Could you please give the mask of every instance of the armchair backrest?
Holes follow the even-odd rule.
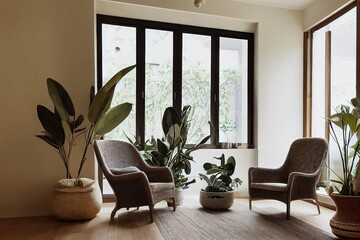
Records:
[[[122,168],[132,166],[138,167],[140,170],[143,169],[146,164],[138,151],[134,146],[129,143],[121,141],[115,140],[96,140],[94,144],[95,153],[99,163],[101,168],[105,167],[105,171],[111,168]],[[101,165],[106,165],[102,166]]]
[[[320,174],[321,169],[325,162],[327,158],[328,148],[328,144],[326,140],[322,138],[302,138],[296,140],[291,144],[286,160],[281,168],[288,174],[292,172],[296,172],[313,173],[317,172]]]

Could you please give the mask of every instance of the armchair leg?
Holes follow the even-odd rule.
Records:
[[[319,215],[320,213],[320,208],[319,203],[317,199],[314,199],[314,201],[317,207],[318,213]]]
[[[149,206],[150,218],[150,222],[153,223],[154,222],[153,219],[153,206]]]
[[[286,205],[287,209],[286,210],[287,220],[291,219],[290,218],[290,203],[289,201]]]
[[[113,219],[116,213],[119,209],[118,206],[115,206],[115,207],[111,213],[111,219]]]
[[[176,202],[175,197],[172,198],[173,206],[173,211],[177,210],[176,209]]]
[[[250,196],[249,199],[249,209],[252,210],[252,201]]]

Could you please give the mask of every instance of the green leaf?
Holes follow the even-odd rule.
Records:
[[[186,160],[184,162],[184,169],[186,174],[190,174],[191,172],[191,165],[190,161]]]
[[[57,149],[59,149],[59,147],[55,141],[54,140],[54,139],[47,135],[37,135],[35,136],[43,140],[51,146]]]
[[[204,163],[203,167],[205,171],[206,169],[206,171],[213,168],[213,167],[217,167],[216,166],[215,164],[208,163]]]
[[[176,111],[174,107],[169,107],[165,109],[162,121],[162,126],[164,133],[168,133],[171,127],[176,124],[179,126],[181,125],[181,121],[180,117]],[[180,133],[179,134],[180,136]]]
[[[111,131],[116,127],[124,120],[125,120],[131,111],[132,107],[132,103],[123,103],[118,105],[111,109],[101,117],[95,127],[94,134],[97,136],[102,136],[107,133]]]
[[[201,180],[205,180],[208,185],[212,185],[210,183],[210,179],[208,178],[209,177],[203,174],[199,173],[199,175],[201,179]]]
[[[351,99],[351,102],[355,108],[360,109],[360,98],[355,98]]]
[[[121,70],[117,73],[98,91],[93,100],[89,108],[88,117],[89,121],[93,124],[96,124],[100,118],[109,108],[115,89],[116,84],[122,79],[125,75],[136,67],[136,65],[133,65],[128,67]]]
[[[75,116],[75,110],[71,99],[69,95],[62,85],[56,81],[48,77],[47,82],[48,92],[51,99],[55,107],[55,108],[59,115],[61,119],[67,121],[69,118],[69,116]]]
[[[52,138],[52,142],[61,145],[63,145],[65,141],[65,133],[62,124],[61,120],[56,113],[52,113],[50,110],[45,107],[41,105],[37,105],[37,111],[38,117],[44,129],[48,134],[46,135]]]

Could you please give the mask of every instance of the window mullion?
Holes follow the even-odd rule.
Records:
[[[180,32],[178,28],[174,31],[173,44],[173,105],[175,109],[179,112],[181,111],[182,105],[182,45],[183,43],[181,30]]]
[[[211,42],[211,93],[210,97],[211,105],[211,121],[215,129],[215,132],[211,140],[212,143],[215,144],[219,143],[219,52],[220,54],[219,45],[219,36],[217,35],[212,35]]]
[[[137,54],[136,61],[136,116],[136,136],[139,141],[144,144],[145,122],[145,28],[140,25],[137,29],[136,36],[136,56]]]

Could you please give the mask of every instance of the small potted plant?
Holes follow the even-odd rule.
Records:
[[[235,159],[232,155],[227,159],[225,164],[225,157],[223,153],[220,157],[214,157],[214,159],[220,160],[220,165],[213,164],[208,162],[204,163],[203,167],[206,172],[206,174],[199,173],[201,180],[205,180],[207,184],[207,188],[200,190],[200,203],[204,208],[224,210],[229,208],[232,206],[234,199],[234,194],[233,190],[241,185],[242,181],[238,178],[231,178],[235,170],[236,163]]]
[[[336,113],[330,116],[328,120],[331,136],[335,143],[334,147],[338,149],[342,167],[340,173],[335,172],[334,170],[330,168],[335,178],[330,180],[331,184],[328,188],[328,192],[330,195],[336,206],[336,213],[330,221],[330,225],[334,234],[341,237],[353,238],[360,239],[360,219],[359,215],[360,209],[360,164],[359,160],[360,152],[360,98],[354,98],[351,100],[352,106],[341,105],[336,108]]]
[[[116,84],[129,72],[136,67],[133,65],[122,70],[115,74],[95,95],[94,87],[91,87],[90,94],[90,105],[87,116],[88,124],[84,126],[85,117],[81,114],[77,115],[71,97],[62,85],[58,82],[50,78],[47,79],[48,92],[53,104],[53,111],[42,105],[37,105],[37,114],[40,122],[44,129],[41,134],[36,136],[44,141],[56,150],[60,157],[65,169],[65,178],[60,180],[54,187],[54,192],[50,204],[50,208],[51,212],[56,218],[64,220],[84,220],[94,218],[101,208],[102,196],[98,185],[93,179],[81,178],[82,169],[86,161],[87,152],[94,140],[100,138],[120,124],[129,114],[132,108],[132,103],[122,103],[112,107],[110,106]],[[71,156],[77,141],[80,136],[84,137],[85,141],[84,147],[82,151],[82,157],[79,161],[76,176],[70,169]]]

